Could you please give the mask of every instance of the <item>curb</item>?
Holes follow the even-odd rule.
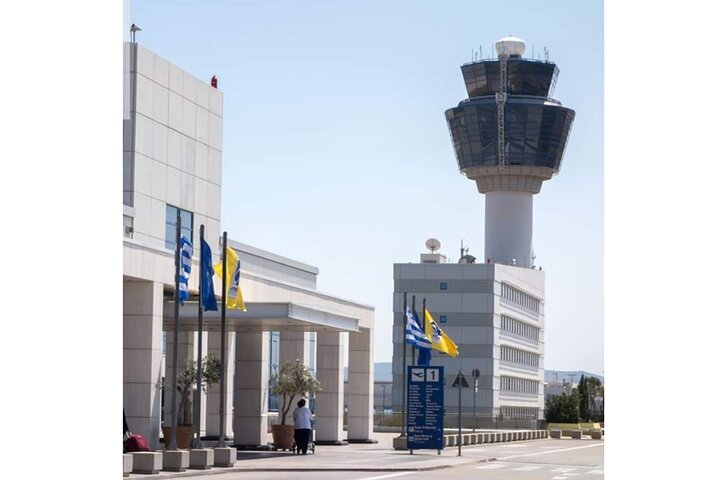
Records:
[[[312,467],[302,468],[298,467],[278,468],[241,468],[237,465],[232,467],[219,467],[208,470],[191,470],[189,469],[184,472],[161,472],[157,474],[150,475],[146,474],[132,474],[130,478],[184,478],[228,473],[233,472],[344,472],[419,472],[440,470],[479,463],[487,463],[498,460],[495,456],[483,459],[470,460],[457,465],[441,465],[426,467],[390,467],[382,468],[378,467],[372,468],[348,467],[349,468],[327,467]]]

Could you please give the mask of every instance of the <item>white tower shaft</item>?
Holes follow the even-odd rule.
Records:
[[[485,257],[493,262],[508,265],[515,265],[526,268],[532,268],[532,234],[533,194],[529,192],[517,191],[492,191],[485,193]]]

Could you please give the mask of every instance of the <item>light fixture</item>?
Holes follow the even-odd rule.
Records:
[[[135,42],[135,33],[142,30],[142,29],[135,24],[133,23],[131,26],[130,30],[131,34],[131,41],[134,42]]]

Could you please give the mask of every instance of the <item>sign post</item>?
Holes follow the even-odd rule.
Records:
[[[458,436],[457,440],[458,446],[458,456],[461,456],[462,437],[461,406],[461,394],[462,388],[468,388],[469,386],[464,376],[460,370],[458,374],[452,385],[453,388],[458,388]]]
[[[434,367],[407,366],[408,381],[407,400],[407,447],[412,455],[414,449],[436,449],[439,455],[443,449],[444,393],[444,367],[440,366]]]
[[[480,374],[479,369],[472,369],[472,376],[474,379],[474,385],[473,408],[473,427],[472,431],[475,432],[476,424],[476,398],[478,391],[478,381]]]

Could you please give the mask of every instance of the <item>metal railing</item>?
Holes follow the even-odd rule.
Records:
[[[500,415],[496,415],[478,414],[473,417],[472,412],[462,412],[462,429],[524,429],[533,430],[546,428],[546,421],[537,419],[531,416],[523,416],[511,417]],[[392,412],[394,413],[384,415],[376,413],[374,417],[373,425],[377,427],[389,427],[402,428],[402,416],[400,412]],[[444,429],[458,428],[458,413],[445,413],[444,418]]]

